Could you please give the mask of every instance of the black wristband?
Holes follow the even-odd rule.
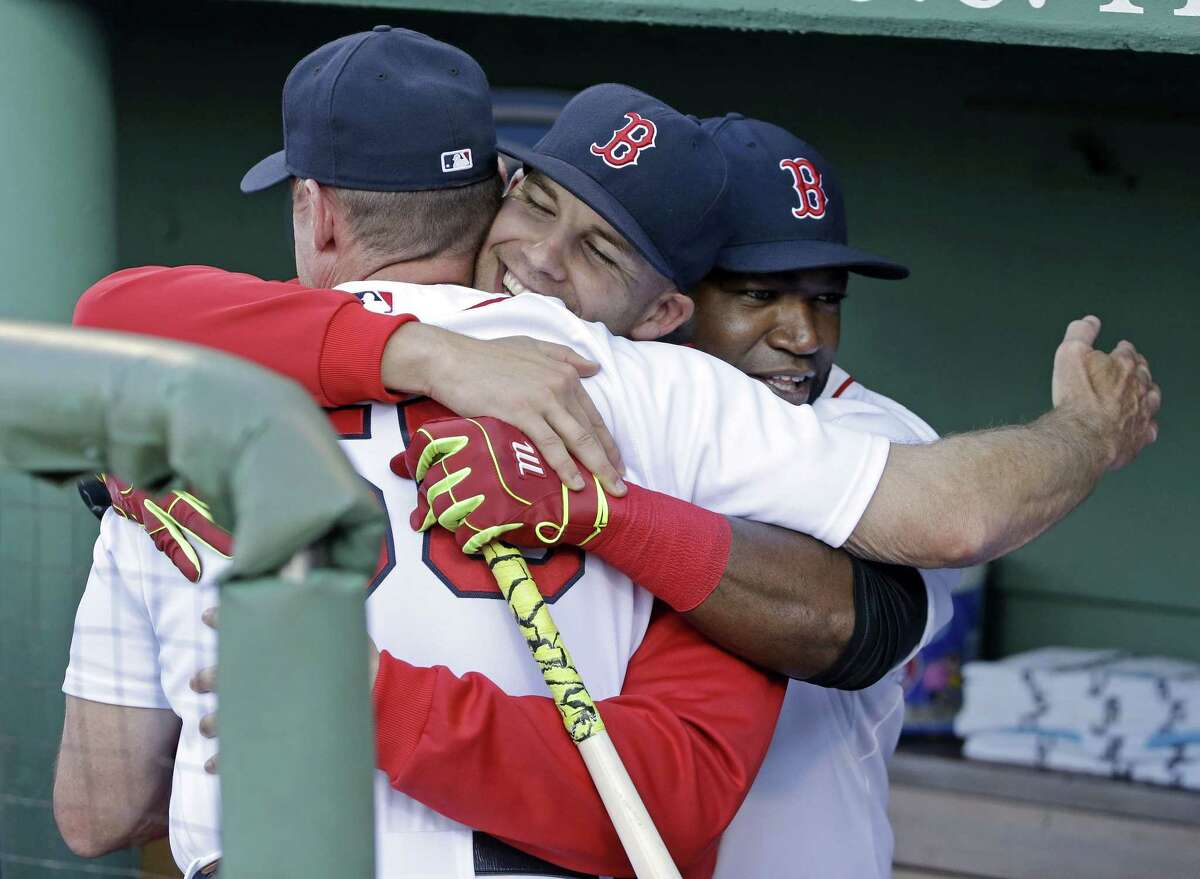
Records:
[[[106,484],[94,475],[80,480],[77,485],[81,498],[84,503],[97,519],[101,519],[112,502]]]
[[[879,681],[915,647],[924,632],[928,609],[927,593],[920,573],[915,568],[864,561],[852,556],[855,620],[853,632],[844,650],[830,668],[807,681],[818,686],[846,690],[864,689]]]

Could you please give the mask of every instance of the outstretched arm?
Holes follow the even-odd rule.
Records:
[[[787,531],[733,519],[727,557],[714,530],[699,540],[679,536],[676,521],[701,521],[682,507],[674,517],[636,517],[643,545],[629,547],[623,560],[612,555],[623,540],[601,545],[607,560],[686,614],[687,619],[727,649],[795,677],[844,689],[871,684],[919,645],[929,613],[928,596],[914,570],[882,563],[891,562],[928,568],[960,567],[993,559],[1031,540],[1066,515],[1085,498],[1105,471],[1123,466],[1157,436],[1156,416],[1162,400],[1144,358],[1126,341],[1108,355],[1092,348],[1100,322],[1090,318],[1072,323],[1055,357],[1052,392],[1055,409],[1031,424],[961,435],[927,445],[893,444],[883,477],[865,513],[845,546],[853,557]],[[849,412],[834,420],[842,427],[883,433],[868,413]],[[653,548],[669,544],[682,541],[666,571],[653,566]],[[641,499],[636,492],[614,506],[627,509]],[[692,570],[677,559],[710,560]]]
[[[580,383],[580,376],[594,375],[599,367],[563,346],[521,337],[481,341],[419,322],[411,315],[379,315],[365,310],[354,295],[340,290],[318,290],[203,266],[164,267],[152,266],[121,270],[99,281],[85,292],[75,307],[74,324],[164,337],[225,350],[299,381],[321,406],[334,407],[368,400],[395,401],[405,394],[426,395],[464,415],[500,415],[522,427],[545,457],[547,463],[571,485],[583,484],[572,454],[599,476],[611,492],[623,493],[619,473],[622,461],[606,425]]]
[[[882,478],[865,512],[845,547],[863,557],[925,567],[960,567],[994,559],[1029,542],[1065,516],[1089,495],[1105,472],[1123,467],[1156,438],[1161,392],[1153,381],[1146,359],[1124,340],[1108,355],[1092,348],[1101,327],[1098,318],[1088,317],[1071,323],[1056,353],[1052,385],[1053,410],[1030,424],[962,434],[923,446],[893,446]]]

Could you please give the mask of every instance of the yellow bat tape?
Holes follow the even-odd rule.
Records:
[[[495,541],[482,545],[481,550],[535,660],[538,664],[568,733],[577,746],[638,879],[680,879],[680,874],[605,729],[598,710],[571,659],[523,556],[513,548]]]
[[[512,612],[533,657],[538,664],[568,733],[574,742],[579,743],[604,730],[603,721],[565,646],[524,558],[518,550],[494,541],[482,547],[483,556]]]

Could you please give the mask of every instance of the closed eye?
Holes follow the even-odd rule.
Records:
[[[541,202],[531,194],[527,192],[525,186],[513,193],[535,213],[548,217],[555,216],[554,211],[551,205]]]
[[[592,254],[604,264],[614,268],[618,267],[617,262],[606,254],[592,242],[588,241],[585,245]]]

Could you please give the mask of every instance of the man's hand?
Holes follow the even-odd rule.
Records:
[[[228,560],[233,552],[232,534],[214,523],[207,504],[187,492],[174,490],[156,498],[108,474],[98,474],[108,491],[114,510],[120,515],[136,522],[143,527],[159,550],[163,552],[188,580],[198,583],[203,573],[201,558],[195,545],[202,545]]]
[[[1088,496],[1106,471],[1124,466],[1157,437],[1156,417],[1163,399],[1146,362],[1130,342],[1122,341],[1109,354],[1093,349],[1100,329],[1099,318],[1091,316],[1071,322],[1055,355],[1052,389],[1054,409],[1027,425],[1011,426],[951,436],[927,445],[893,444],[882,479],[844,548],[862,558],[923,568],[957,568],[993,560],[1026,544],[1068,514]]]
[[[428,396],[463,417],[501,417],[528,436],[550,467],[572,490],[583,491],[587,483],[579,464],[597,475],[608,492],[619,497],[626,492],[620,477],[624,468],[613,438],[579,379],[598,373],[599,365],[581,357],[567,347],[523,337],[479,340],[413,321],[398,329],[386,346],[381,366],[383,382],[387,387]]]
[[[189,681],[190,688],[196,693],[215,693],[217,688],[217,665],[199,670]],[[218,713],[215,711],[201,717],[198,726],[201,735],[206,738],[216,738],[218,734]],[[373,640],[368,638],[368,664],[369,684],[373,689],[379,666],[379,651]],[[219,627],[219,608],[213,607],[205,610],[201,617],[204,624],[215,630]],[[219,754],[215,754],[204,763],[205,773],[218,774]]]
[[[1052,399],[1056,410],[1074,415],[1094,433],[1106,449],[1108,469],[1118,469],[1131,462],[1144,447],[1155,441],[1158,430],[1156,419],[1162,400],[1161,389],[1154,383],[1146,358],[1128,341],[1120,341],[1112,352],[1107,354],[1092,347],[1101,329],[1101,321],[1092,315],[1070,323],[1055,356],[1052,383]]]
[[[514,427],[495,418],[445,418],[429,422],[417,431],[403,457],[403,468],[393,467],[404,475],[411,474],[419,483],[418,506],[409,520],[414,530],[423,531],[437,523],[453,532],[466,553],[476,552],[485,544],[500,537],[517,546],[544,547],[565,543],[591,549],[609,522],[609,501],[597,478],[592,478],[583,492],[571,495],[560,478],[541,464],[527,438]]]

